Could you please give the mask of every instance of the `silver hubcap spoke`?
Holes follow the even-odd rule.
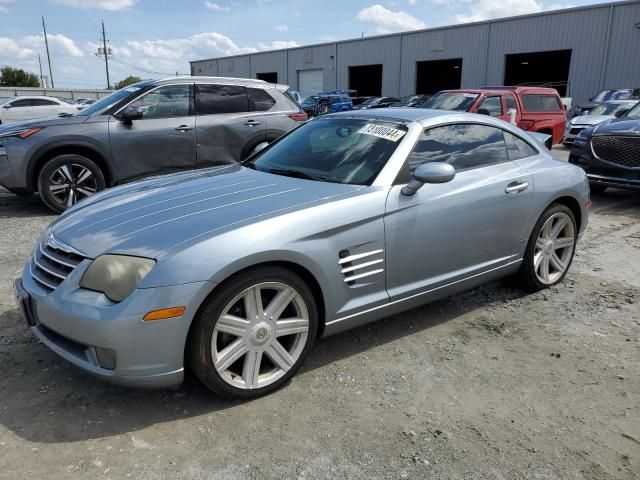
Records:
[[[68,208],[74,205],[77,201],[90,196],[96,193],[98,189],[96,178],[89,169],[81,165],[70,163],[62,166],[53,172],[49,179],[49,191],[56,201]]]
[[[566,271],[573,255],[575,243],[575,233],[573,223],[568,215],[564,213],[556,213],[547,219],[536,241],[533,259],[535,272],[539,281],[545,284],[551,284],[556,282]]]
[[[288,372],[296,364],[302,353],[306,344],[309,330],[309,314],[307,306],[302,297],[296,290],[285,284],[277,282],[265,282],[251,286],[239,294],[227,304],[215,324],[211,340],[211,353],[214,366],[219,376],[232,386],[244,389],[254,389],[266,386],[276,381]]]

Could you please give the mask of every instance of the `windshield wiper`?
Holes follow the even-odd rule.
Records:
[[[320,175],[316,175],[296,170],[290,169],[279,169],[271,169],[267,172],[269,173],[286,176],[304,179],[311,180],[315,180],[326,181],[328,177],[324,177]]]

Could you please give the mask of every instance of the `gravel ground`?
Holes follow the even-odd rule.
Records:
[[[286,388],[270,396],[247,403],[228,403],[210,394],[191,379],[179,390],[143,391],[120,389],[90,377],[52,354],[26,331],[12,300],[11,284],[40,232],[54,218],[37,203],[0,193],[0,354],[0,479],[239,479],[284,478],[315,479],[480,479],[593,480],[640,479],[640,195],[613,190],[594,198],[589,227],[568,277],[561,285],[531,296],[513,287],[508,279],[321,341],[302,370]]]

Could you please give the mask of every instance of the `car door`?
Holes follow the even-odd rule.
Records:
[[[506,111],[503,106],[502,99],[501,95],[492,95],[486,97],[481,101],[476,110],[476,113],[481,113],[481,109],[483,111],[482,113],[508,121],[509,117],[506,113]]]
[[[33,118],[48,117],[56,115],[64,110],[60,103],[58,103],[52,100],[38,98],[34,98],[32,101],[32,108]]]
[[[19,98],[3,106],[3,122],[7,123],[10,122],[33,118],[32,98]]]
[[[174,84],[160,86],[140,96],[109,119],[109,136],[112,158],[117,181],[127,180],[152,174],[163,173],[196,167],[195,117],[193,111],[193,86],[189,84]],[[127,107],[137,107],[142,113],[142,118],[128,122],[122,121],[120,113]]]
[[[258,111],[250,111],[249,100],[246,90],[243,86],[214,84],[195,84],[196,118],[197,166],[202,167],[235,163],[241,160],[250,153],[252,147],[266,140],[266,122],[262,114]]]
[[[506,114],[506,118],[505,121],[512,123],[520,128],[521,122],[521,112],[519,108],[515,98],[513,94],[509,93],[504,95],[503,99],[504,101],[504,110]],[[514,121],[512,122],[511,112],[513,109],[515,112]]]
[[[503,131],[495,127],[481,124],[461,123],[435,127],[425,130],[408,158],[402,183],[391,188],[388,198],[385,217],[387,272],[387,287],[390,297],[397,298],[436,288],[495,269],[508,266],[515,262],[520,243],[526,235],[523,229],[532,206],[533,186],[530,174],[522,169],[517,161],[509,161]],[[450,183],[426,184],[412,196],[402,195],[401,190],[411,171],[420,164],[429,161],[440,161],[452,164],[456,169],[456,176]]]

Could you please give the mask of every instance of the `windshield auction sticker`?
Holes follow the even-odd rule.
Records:
[[[397,142],[399,140],[405,135],[405,131],[389,127],[372,124],[367,124],[359,130],[358,133],[374,136],[388,140],[393,142]]]

